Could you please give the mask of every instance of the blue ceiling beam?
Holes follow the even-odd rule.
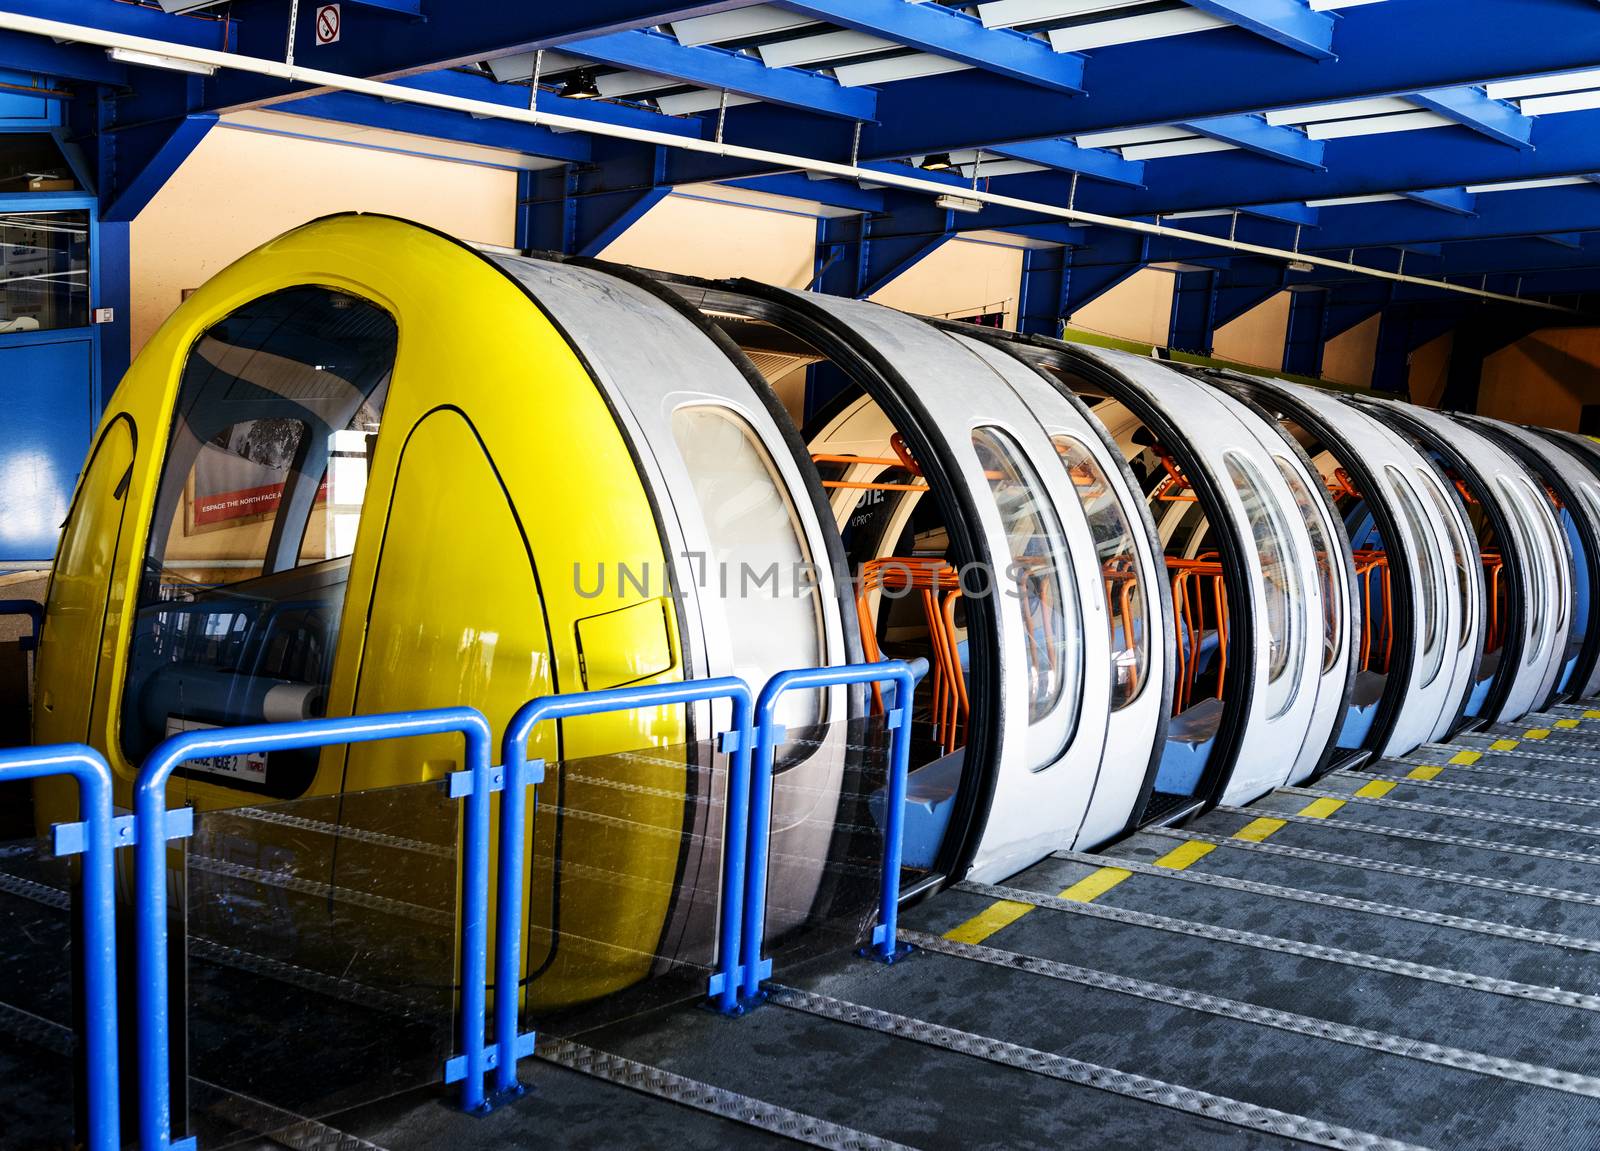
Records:
[[[465,114],[440,109],[401,105],[349,92],[329,92],[274,106],[272,110],[331,122],[351,124],[564,161],[585,161],[590,157],[589,139],[578,133],[556,133],[541,127],[491,119],[477,119]]]
[[[697,118],[667,116],[636,106],[605,101],[568,99],[541,92],[540,107],[544,110],[575,118],[624,127],[633,127],[692,137],[701,137],[705,131],[705,123]],[[521,86],[500,84],[485,76],[459,71],[442,71],[403,78],[394,82],[402,86],[523,109],[527,107],[529,89]],[[480,120],[468,116],[476,123],[513,125],[510,121]]]
[[[881,191],[862,188],[851,182],[831,179],[813,180],[801,173],[780,173],[771,175],[730,181],[726,182],[728,186],[800,200],[812,201],[829,207],[871,213],[881,212],[884,208],[884,196]]]
[[[1307,247],[1334,249],[1365,244],[1394,244],[1409,240],[1441,242],[1547,233],[1600,230],[1600,187],[1571,186],[1534,190],[1480,194],[1475,200],[1475,214],[1470,216],[1428,212],[1412,203],[1383,203],[1324,209],[1318,230],[1306,233]]]
[[[629,31],[571,42],[563,49],[607,65],[667,76],[702,87],[722,90],[793,108],[855,120],[868,120],[875,117],[876,92],[868,87],[844,87],[831,78],[792,68],[768,68],[757,59],[712,47],[682,47],[672,36],[642,31]]]
[[[29,73],[67,81],[120,85],[127,84],[128,71],[124,66],[109,59],[104,51],[70,44],[59,44],[43,38],[0,30],[0,67],[10,71]]]
[[[186,16],[169,15],[159,9],[115,0],[71,0],[70,4],[57,0],[0,0],[0,10],[19,15],[89,25],[105,31],[164,40],[176,44],[213,50],[227,50],[229,21],[204,12]],[[279,53],[281,59],[285,24],[281,15],[277,18]]]
[[[1533,118],[1523,114],[1509,102],[1490,99],[1480,87],[1461,86],[1428,90],[1410,94],[1409,100],[1501,143],[1524,150],[1532,146]]]
[[[1180,122],[1178,126],[1215,140],[1230,144],[1256,155],[1319,171],[1323,169],[1324,142],[1312,140],[1303,132],[1287,127],[1269,125],[1262,117],[1254,115],[1236,115]]]
[[[1416,203],[1461,215],[1471,216],[1476,214],[1476,197],[1461,187],[1403,192],[1405,198]]]
[[[1073,172],[1114,183],[1137,187],[1144,184],[1144,162],[1124,160],[1115,150],[1082,148],[1070,140],[1056,139],[1014,142],[996,146],[988,150],[1003,157],[1028,162],[1063,171]]]
[[[964,13],[935,3],[908,3],[903,0],[782,0],[782,6],[833,24],[880,37],[977,68],[1003,78],[1066,93],[1081,93],[1084,89],[1084,58],[1068,53],[1056,53],[1042,40],[1008,29],[991,29]]]
[[[1326,141],[1325,172],[1287,165],[1245,153],[1213,154],[1152,160],[1144,190],[1095,183],[1079,189],[1078,208],[1130,218],[1240,205],[1241,193],[1260,203],[1282,203],[1556,177],[1600,171],[1600,109],[1539,117],[1533,138],[1537,146],[1527,151],[1511,151],[1468,132],[1445,128]],[[1032,173],[996,178],[995,191],[1050,203],[1063,203],[1065,179],[1056,173]]]
[[[742,7],[747,0],[585,0],[582,4],[506,3],[502,0],[432,0],[425,20],[397,20],[392,12],[355,6],[344,10],[341,39],[333,45],[316,45],[314,27],[317,5],[302,3],[296,28],[297,58],[308,66],[353,76],[391,78],[477,62],[492,56],[562,45],[572,40],[640,28]],[[231,10],[235,18],[234,49],[244,55],[282,60],[285,42],[284,4],[279,0],[232,0]],[[305,89],[266,77],[224,72],[217,76],[210,102],[215,110],[254,106]],[[88,0],[104,7],[130,7],[112,0]],[[0,8],[21,2],[38,3],[42,0],[0,0]]]
[[[422,5],[421,0],[351,0],[352,3],[410,16],[422,16]]]
[[[1240,212],[1245,215],[1308,227],[1316,226],[1319,219],[1319,209],[1308,206],[1302,203],[1283,203],[1281,204],[1263,204],[1240,207]]]
[[[1326,13],[1312,11],[1305,0],[1188,0],[1190,6],[1219,17],[1315,60],[1334,60],[1333,46],[1335,19]]]
[[[1576,232],[1562,233],[1540,234],[1537,239],[1569,249],[1577,249],[1581,247],[1583,242],[1583,234]]]
[[[991,145],[1005,139],[1052,138],[1142,124],[1161,124],[1276,108],[1479,83],[1491,77],[1534,75],[1594,66],[1593,44],[1600,38],[1600,4],[1578,4],[1570,0],[1410,0],[1345,8],[1337,25],[1338,59],[1317,62],[1295,54],[1266,49],[1255,35],[1232,29],[1095,49],[1086,74],[1093,98],[1067,101],[1039,100],[1003,76],[962,74],[887,84],[879,95],[879,124],[863,132],[862,156],[891,157]],[[1427,29],[1427,51],[1418,51],[1418,29]]]

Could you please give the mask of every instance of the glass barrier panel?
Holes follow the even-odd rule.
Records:
[[[48,839],[26,835],[0,841],[0,938],[6,942],[0,950],[0,1084],[0,1147],[68,1148],[75,1144],[75,1089],[78,1077],[73,964],[81,914],[76,897],[79,862],[54,858]],[[25,784],[0,786],[0,800],[31,809],[31,798]],[[7,819],[9,830],[19,830]]]
[[[197,814],[195,834],[170,856],[182,866],[168,879],[186,914],[187,1048],[190,1130],[208,1148],[234,1145],[267,1133],[261,1126],[313,1118],[439,1081],[442,1067],[456,1046],[454,1018],[458,981],[459,804],[439,782]]]

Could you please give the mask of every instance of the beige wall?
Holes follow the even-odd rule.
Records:
[[[1324,351],[1322,379],[1363,387],[1371,386],[1381,315],[1375,315],[1327,342]]]
[[[968,316],[994,311],[1004,311],[1006,328],[1015,329],[1023,256],[1022,249],[995,244],[955,240],[947,242],[869,298],[877,302],[916,314],[935,316]]]
[[[1216,358],[1277,371],[1281,371],[1287,332],[1291,293],[1280,292],[1215,331],[1212,354]]]
[[[802,288],[812,280],[817,226],[814,217],[675,195],[662,200],[602,251],[601,258],[642,267],[710,278],[742,276],[777,285]]]
[[[1089,331],[1163,347],[1168,346],[1173,295],[1176,281],[1174,273],[1156,269],[1142,269],[1075,312],[1068,320],[1072,326]]]
[[[1582,406],[1600,402],[1600,328],[1572,328],[1540,331],[1487,358],[1484,363],[1479,396],[1479,412],[1485,415],[1568,430],[1577,430]]]
[[[130,330],[134,354],[180,302],[183,290],[195,288],[240,256],[295,226],[331,213],[356,210],[401,215],[465,239],[508,246],[514,242],[517,180],[514,171],[248,130],[220,127],[212,130],[134,222],[129,236],[132,273]]]

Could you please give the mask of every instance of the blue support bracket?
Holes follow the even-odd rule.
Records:
[[[518,1035],[524,914],[506,914],[505,909],[523,907],[523,875],[528,819],[526,794],[533,765],[542,779],[543,760],[528,760],[528,746],[538,725],[548,721],[634,709],[724,700],[732,702],[732,727],[717,738],[718,750],[730,757],[725,812],[721,920],[719,934],[718,971],[709,978],[708,993],[717,1009],[732,1015],[740,1012],[737,992],[742,973],[738,968],[746,844],[749,832],[751,757],[754,744],[752,693],[743,680],[732,676],[677,683],[666,683],[539,697],[522,706],[507,725],[501,749],[506,785],[500,806],[497,928],[495,946],[495,1035]],[[511,1097],[519,1092],[515,1059],[500,1062],[496,1069],[496,1097]]]
[[[840,26],[862,32],[1042,88],[1073,94],[1084,91],[1085,59],[1079,55],[1054,52],[1047,43],[1011,29],[991,29],[957,9],[937,4],[908,4],[900,0],[785,0],[784,7]]]
[[[116,845],[112,804],[113,774],[101,754],[82,744],[64,744],[0,751],[0,782],[8,783],[57,776],[72,776],[78,784],[80,823],[71,825],[82,829],[79,850],[85,855],[82,870],[83,1032],[81,1039],[85,1049],[88,1151],[117,1151],[122,1147],[119,1096],[119,1060],[114,892],[115,882],[114,854]]]
[[[1189,0],[1190,5],[1316,60],[1336,60],[1332,45],[1335,25],[1333,16],[1324,12],[1314,11],[1302,0]]]
[[[1406,96],[1410,101],[1498,142],[1520,150],[1530,150],[1532,146],[1533,117],[1524,114],[1511,102],[1489,98],[1483,89],[1475,86],[1460,86],[1422,91]]]
[[[884,823],[885,849],[880,885],[879,921],[865,955],[885,963],[893,963],[912,949],[898,943],[897,928],[904,813],[910,758],[910,725],[902,718],[916,684],[916,675],[905,661],[883,661],[874,663],[789,670],[774,675],[763,688],[755,704],[755,750],[750,793],[750,832],[745,873],[744,922],[739,966],[743,976],[740,997],[746,1007],[762,1001],[761,983],[772,975],[771,959],[763,957],[768,863],[771,846],[771,809],[776,751],[786,736],[776,718],[776,709],[783,696],[792,691],[863,684],[894,683],[896,707],[887,715],[891,741]]]
[[[171,1126],[166,847],[173,821],[187,818],[166,808],[166,786],[173,772],[184,762],[205,756],[271,752],[453,733],[465,738],[465,760],[475,780],[465,801],[461,922],[460,1043],[465,1067],[460,1106],[469,1112],[485,1112],[486,1027],[491,749],[491,731],[481,712],[467,706],[431,710],[187,731],[167,738],[145,760],[134,786],[135,850],[135,938],[137,969],[138,1140],[141,1151],[178,1151],[193,1146],[193,1139],[172,1143]]]
[[[665,76],[688,83],[811,112],[862,121],[875,119],[877,94],[872,88],[843,86],[833,79],[801,69],[769,68],[752,57],[710,46],[684,47],[672,36],[634,29],[570,42],[562,49],[608,65]]]
[[[1476,197],[1463,187],[1412,191],[1401,193],[1406,199],[1416,203],[1464,216],[1476,215]]]
[[[468,1073],[467,1058],[462,1054],[447,1060],[442,1076],[446,1083],[454,1083],[465,1079]],[[514,1043],[513,1067],[516,1061],[533,1054],[536,1046],[536,1032],[524,1032],[516,1035]],[[489,1070],[497,1070],[502,1066],[500,1057],[501,1045],[497,1042],[486,1046],[482,1050],[482,1065]]]
[[[91,835],[89,824],[81,822],[52,824],[52,847],[56,857],[67,857],[86,851]],[[191,837],[194,830],[194,809],[189,806],[170,810],[166,828],[166,837],[169,842]],[[112,822],[113,846],[120,847],[131,846],[137,842],[136,823],[134,815],[126,814],[114,818]]]
[[[1265,157],[1313,170],[1323,171],[1324,141],[1310,139],[1305,133],[1288,127],[1268,124],[1263,117],[1251,113],[1185,121],[1180,126],[1201,135]]]

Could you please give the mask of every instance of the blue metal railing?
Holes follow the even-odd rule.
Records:
[[[776,674],[766,683],[755,704],[756,729],[751,791],[742,952],[743,999],[747,1002],[759,1000],[761,981],[771,973],[770,960],[763,959],[772,798],[776,752],[786,733],[776,719],[777,704],[787,692],[849,685],[892,682],[896,685],[895,706],[886,713],[891,740],[884,827],[885,849],[880,885],[879,921],[872,934],[872,955],[889,963],[904,953],[896,941],[905,800],[910,756],[910,708],[916,677],[910,665],[902,661],[884,661],[867,664],[789,670]]]
[[[501,909],[522,907],[522,866],[526,828],[524,786],[542,779],[542,761],[528,762],[527,746],[538,723],[549,720],[656,706],[727,699],[733,703],[732,726],[721,737],[721,750],[730,756],[724,832],[722,906],[718,953],[719,970],[712,977],[707,990],[720,1011],[738,1013],[740,904],[744,897],[752,748],[754,743],[752,698],[749,686],[736,676],[540,697],[523,706],[508,725],[502,746],[507,792],[502,798],[498,895]],[[522,918],[500,913],[497,924],[496,979],[496,1038],[516,1035]],[[516,1090],[515,1057],[506,1059],[502,1050],[497,1072],[497,1088],[502,1091]],[[531,1046],[532,1036],[517,1036],[515,1047]]]
[[[0,751],[0,782],[21,781],[53,776],[71,776],[78,782],[80,823],[55,825],[56,855],[83,854],[82,885],[85,1047],[87,1078],[87,1145],[90,1151],[114,1151],[121,1146],[119,1107],[114,902],[114,851],[120,839],[132,834],[128,824],[114,819],[112,803],[112,773],[104,758],[91,748],[76,743]]]
[[[36,601],[24,599],[0,599],[0,616],[10,616],[23,615],[29,617],[33,623],[28,641],[23,647],[23,651],[36,651],[44,622],[44,606]]]
[[[484,1081],[490,1056],[485,1044],[490,797],[498,785],[498,772],[491,768],[491,731],[483,715],[471,707],[453,707],[425,711],[188,731],[168,738],[148,756],[135,784],[137,1015],[138,1034],[139,1144],[143,1151],[192,1150],[194,1139],[171,1143],[167,967],[166,846],[169,839],[186,835],[193,821],[186,808],[176,834],[170,829],[165,793],[170,774],[185,761],[203,756],[263,753],[457,732],[465,738],[465,770],[450,777],[451,796],[467,798],[464,820],[462,916],[461,1055],[451,1061],[463,1080],[461,1106],[468,1110],[485,1110]]]

